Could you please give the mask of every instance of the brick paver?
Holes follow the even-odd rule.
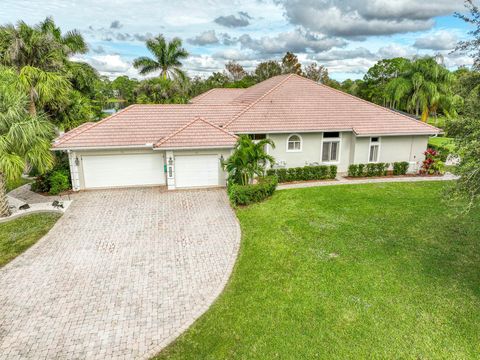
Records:
[[[224,287],[233,267],[240,241],[239,225],[230,207],[224,190],[179,191],[167,192],[157,188],[144,188],[83,192],[73,196],[73,204],[48,234],[30,249],[0,270],[0,359],[117,359],[146,358],[153,355],[177,336],[208,308]]]

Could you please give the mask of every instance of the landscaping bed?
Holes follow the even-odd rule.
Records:
[[[298,359],[365,359],[369,358],[388,359],[475,359],[480,352],[478,337],[480,330],[480,289],[477,282],[480,277],[480,210],[476,209],[467,215],[456,217],[452,216],[443,200],[446,183],[436,182],[416,183],[389,183],[308,188],[276,192],[271,199],[253,206],[236,209],[242,230],[242,245],[234,271],[227,287],[215,304],[185,333],[158,355],[157,359],[271,359],[275,358]]]

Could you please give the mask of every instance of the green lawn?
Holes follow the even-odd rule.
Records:
[[[17,180],[13,181],[7,181],[6,184],[6,189],[7,193],[25,184],[32,182],[33,181],[28,179],[22,178],[18,178]]]
[[[480,210],[460,219],[449,215],[442,201],[444,183],[377,184],[325,187],[279,191],[269,201],[236,211],[243,231],[241,250],[234,272],[226,289],[211,309],[174,343],[158,355],[158,359],[421,359],[475,359],[480,353]]]
[[[439,147],[443,147],[447,148],[450,152],[453,151],[454,145],[454,141],[452,138],[444,137],[434,137],[430,138],[428,143],[431,145],[433,145]]]
[[[60,216],[59,214],[51,213],[42,213],[29,215],[4,223],[0,223],[0,267],[1,267],[13,259],[31,246],[51,229]]]

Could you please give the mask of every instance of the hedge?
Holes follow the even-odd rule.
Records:
[[[388,163],[370,163],[366,164],[351,164],[348,169],[348,177],[365,177],[382,176],[386,176],[389,165]]]
[[[263,178],[259,178],[258,182],[256,184],[246,185],[230,184],[228,187],[228,192],[229,198],[233,206],[244,205],[249,205],[253,203],[259,202],[271,196],[274,192],[278,184],[278,180],[276,176],[268,176]]]
[[[405,175],[407,172],[409,167],[409,163],[407,162],[396,162],[394,163],[393,164],[393,174],[396,175]]]
[[[325,166],[321,165],[319,166],[310,166],[291,168],[287,168],[271,169],[267,170],[267,175],[272,176],[276,176],[280,183],[296,181],[317,180],[331,179],[335,179],[337,174],[337,166],[332,165],[330,166]]]

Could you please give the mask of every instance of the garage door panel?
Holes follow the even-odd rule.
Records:
[[[165,184],[165,179],[162,154],[123,154],[121,155],[82,156],[83,168],[85,184],[85,188],[97,188],[150,185],[161,185]]]
[[[217,155],[199,155],[197,156],[175,156],[175,179],[177,188],[197,187],[214,186],[219,186],[219,160]]]

